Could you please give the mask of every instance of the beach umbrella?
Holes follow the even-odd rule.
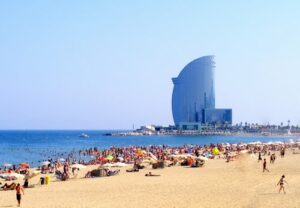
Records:
[[[12,164],[6,163],[5,163],[1,166],[6,167],[12,167]]]
[[[79,164],[74,164],[70,166],[72,167],[71,168],[85,169],[87,167],[85,165]]]
[[[214,148],[213,148],[212,152],[214,155],[218,155],[220,152],[218,148],[216,147]]]
[[[20,166],[23,167],[29,168],[30,167],[28,163],[21,163]]]
[[[40,163],[42,164],[40,165],[45,166],[47,166],[51,163],[48,161],[44,161]]]
[[[113,160],[114,157],[111,155],[109,155],[105,158],[108,160]]]

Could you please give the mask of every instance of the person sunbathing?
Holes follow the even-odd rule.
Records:
[[[178,161],[176,159],[171,159],[170,161],[172,162],[167,166],[169,167],[176,166]]]
[[[161,176],[156,174],[151,174],[153,173],[151,172],[148,173],[144,175],[148,177],[149,175],[149,177],[152,176]]]
[[[10,185],[6,183],[1,187],[3,191],[4,190],[14,190],[16,188],[16,184],[15,183],[11,183]]]
[[[184,159],[181,163],[180,165],[183,166],[188,166],[188,160],[186,159]]]
[[[112,176],[116,175],[121,171],[119,169],[114,171],[108,170],[106,170],[106,175],[108,176]]]
[[[127,172],[139,172],[139,168],[136,163],[132,166],[134,167],[125,171]]]
[[[195,161],[191,166],[193,168],[199,168],[199,167],[203,166],[204,163],[202,162],[204,161],[196,160]]]
[[[89,171],[85,174],[84,178],[91,178],[91,171]]]
[[[139,172],[139,169],[137,169],[134,168],[126,170],[126,172]]]

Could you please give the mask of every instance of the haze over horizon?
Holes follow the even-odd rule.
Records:
[[[300,45],[300,1],[254,1],[248,2],[224,1],[154,1],[148,2],[134,1],[130,3],[123,1],[100,2],[96,1],[0,1],[0,91],[2,98],[0,104],[0,129],[131,129],[133,124],[137,127],[147,124],[168,125],[173,123],[171,107],[171,99],[173,86],[171,78],[176,77],[186,64],[197,58],[208,55],[215,55],[216,67],[215,73],[216,107],[233,108],[233,122],[268,123],[276,124],[285,123],[290,119],[292,125],[300,125],[300,99],[299,92],[300,63],[299,59]]]

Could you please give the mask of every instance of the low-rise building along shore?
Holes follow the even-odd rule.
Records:
[[[179,128],[174,126],[162,127],[164,126],[147,125],[135,130],[130,131],[116,132],[108,133],[104,135],[109,136],[155,136],[153,135],[160,136],[166,136],[170,135],[174,136],[175,135],[182,136],[186,135],[193,136],[200,136],[215,135],[226,136],[226,135],[230,136],[234,135],[239,136],[300,136],[300,127],[296,126],[288,126],[266,125],[252,125],[248,124],[244,125],[236,125],[232,126],[226,125],[218,126],[206,125],[190,124],[191,126],[182,125]]]

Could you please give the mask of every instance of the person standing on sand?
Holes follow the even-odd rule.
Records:
[[[272,162],[274,165],[275,159],[276,161],[276,157],[275,153],[272,154],[273,158]]]
[[[270,164],[274,163],[273,162],[273,155],[270,155]]]
[[[259,163],[262,159],[261,152],[259,152],[258,161]]]
[[[282,189],[283,190],[284,194],[286,194],[284,187],[284,183],[288,184],[286,183],[288,182],[284,180],[285,176],[286,175],[282,175],[282,176],[277,185],[277,186],[280,185],[279,192],[280,194]]]
[[[285,148],[283,147],[280,152],[281,158],[284,158],[285,154]]]
[[[263,172],[267,171],[268,173],[269,171],[266,167],[267,163],[266,159],[264,159],[263,166]]]
[[[20,185],[19,183],[18,183],[15,190],[16,190],[16,196],[18,203],[18,207],[20,207],[21,203],[21,192],[22,192],[24,196],[24,190]]]

